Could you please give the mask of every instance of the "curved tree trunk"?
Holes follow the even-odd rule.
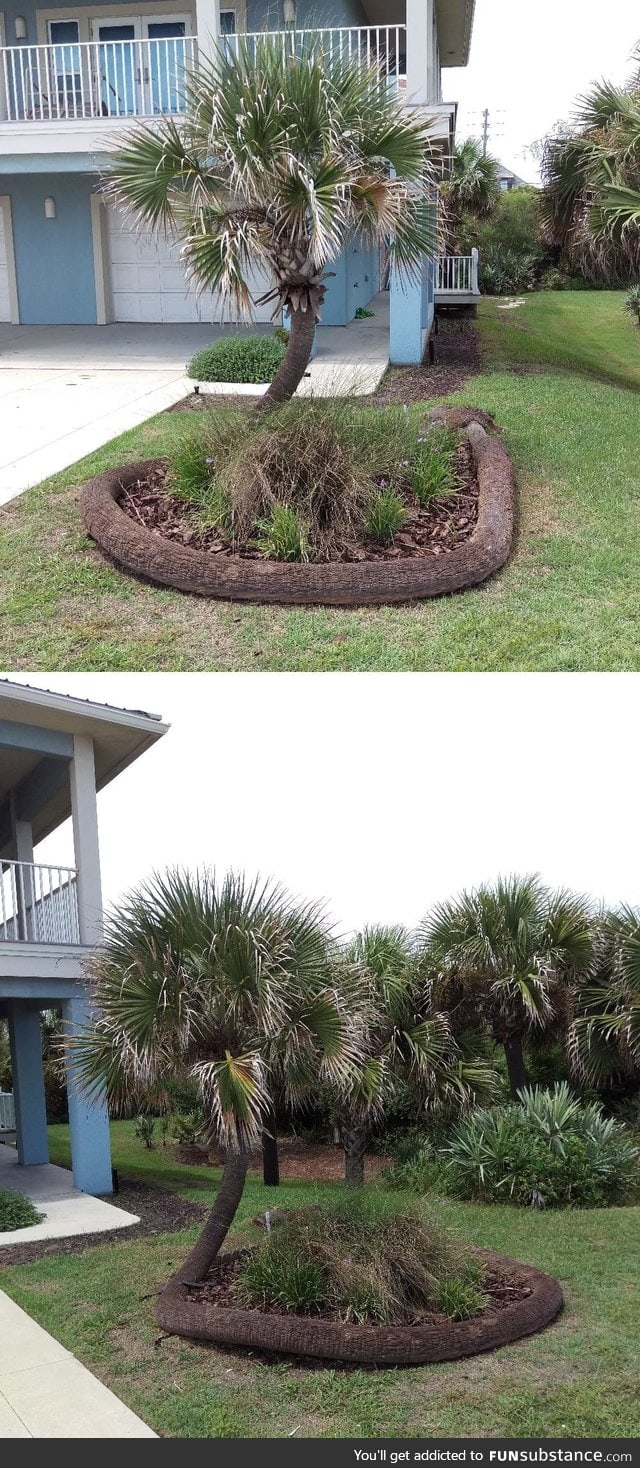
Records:
[[[264,412],[291,399],[303,377],[310,358],[316,326],[313,310],[309,308],[304,311],[299,308],[291,308],[289,317],[290,321],[289,341],[285,355],[267,391],[257,404],[257,412]]]
[[[263,1180],[264,1186],[279,1187],[279,1162],[275,1112],[271,1111],[266,1119],[266,1125],[262,1133]]]
[[[184,1283],[199,1282],[205,1278],[227,1235],[243,1194],[250,1155],[246,1152],[228,1152],[225,1158],[221,1180],[211,1211],[202,1231],[193,1248],[182,1265],[173,1277],[174,1281]]]
[[[515,1036],[502,1041],[504,1048],[509,1082],[512,1100],[519,1101],[519,1092],[527,1085],[527,1077],[524,1059],[522,1036]]]
[[[353,1188],[362,1187],[364,1180],[364,1161],[367,1147],[369,1131],[367,1120],[360,1116],[346,1116],[341,1127],[342,1143],[345,1154],[345,1182],[348,1187]]]

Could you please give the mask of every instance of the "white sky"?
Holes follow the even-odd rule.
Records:
[[[99,798],[103,883],[107,903],[156,868],[171,864],[233,866],[276,877],[302,896],[324,898],[343,932],[371,921],[417,922],[435,900],[501,872],[539,870],[546,880],[614,901],[640,901],[635,834],[640,827],[637,732],[640,725],[640,679],[637,675],[551,674],[105,674],[11,675],[42,687],[161,714],[172,726],[169,733],[102,792]],[[69,833],[62,829],[40,846],[41,859],[63,864],[72,857]]]
[[[469,67],[444,71],[443,97],[459,101],[458,139],[479,133],[481,109],[488,107],[493,113],[490,151],[506,165],[533,182],[537,177],[537,167],[524,150],[551,130],[558,121],[570,117],[575,99],[594,81],[604,76],[620,84],[630,75],[629,55],[640,37],[640,5],[635,0],[531,0],[476,0],[476,14]]]

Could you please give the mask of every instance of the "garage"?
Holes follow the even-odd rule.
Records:
[[[125,323],[205,323],[223,320],[219,296],[208,293],[198,296],[193,288],[188,285],[179,258],[179,250],[162,237],[147,233],[139,233],[117,208],[111,206],[106,209],[106,242],[111,302],[111,321]],[[255,308],[254,320],[270,323],[272,304]],[[255,294],[262,294],[268,287],[256,270],[254,277]]]
[[[11,313],[9,283],[9,265],[6,232],[6,210],[0,203],[0,323],[7,323],[11,322]]]

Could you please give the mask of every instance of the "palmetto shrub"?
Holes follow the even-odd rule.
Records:
[[[442,1153],[447,1162],[445,1185],[454,1195],[490,1202],[502,1202],[543,1207],[595,1207],[621,1203],[635,1196],[640,1188],[639,1153],[625,1129],[615,1121],[605,1117],[598,1102],[583,1104],[572,1096],[565,1082],[550,1092],[538,1088],[522,1091],[522,1105],[480,1109],[457,1125]]]
[[[453,1313],[455,1287],[441,1307],[444,1283],[457,1281],[459,1304],[466,1290],[467,1308],[471,1311],[471,1292],[478,1294],[478,1311],[483,1303],[477,1287],[483,1270],[468,1250],[410,1210],[400,1211],[390,1199],[358,1193],[322,1207],[305,1209],[285,1216],[250,1256],[234,1288],[240,1303],[288,1309],[296,1313],[320,1313],[353,1322],[410,1323],[428,1311],[443,1308],[449,1314]]]
[[[11,1190],[0,1189],[0,1233],[14,1231],[34,1225],[40,1222],[43,1215],[39,1213],[29,1198],[18,1192]]]
[[[205,382],[224,382],[258,384],[270,382],[281,363],[285,354],[286,347],[281,341],[273,336],[250,334],[224,337],[194,355],[187,367],[187,374],[190,378]]]
[[[634,285],[628,292],[625,302],[625,309],[637,326],[640,327],[640,285]]]

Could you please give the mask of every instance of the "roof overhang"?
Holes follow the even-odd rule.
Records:
[[[438,40],[441,66],[445,68],[468,65],[474,18],[475,0],[435,0],[438,31]]]
[[[141,711],[120,709],[7,681],[0,681],[0,720],[70,735],[85,734],[93,739],[96,774],[96,789],[101,790],[163,736],[170,727],[157,716]],[[56,786],[55,782],[32,817],[34,843],[41,841],[71,815],[69,780],[65,779]]]

